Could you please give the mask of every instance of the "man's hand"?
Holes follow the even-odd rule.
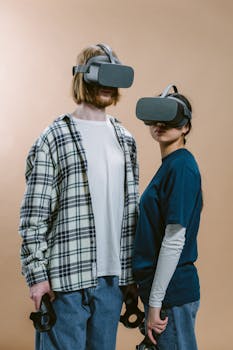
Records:
[[[30,289],[30,298],[34,301],[35,309],[38,310],[39,310],[41,302],[42,296],[47,293],[50,297],[50,301],[53,301],[55,298],[54,292],[51,289],[50,285],[48,281],[45,281],[38,283],[31,286]]]
[[[148,336],[152,342],[153,344],[157,344],[156,340],[153,335],[152,331],[153,331],[157,334],[161,334],[165,329],[167,325],[168,321],[168,317],[165,318],[165,320],[161,320],[160,317],[160,312],[161,308],[155,307],[149,307],[149,311],[147,321],[147,328]]]

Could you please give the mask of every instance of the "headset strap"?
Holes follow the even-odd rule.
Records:
[[[115,64],[120,64],[120,61],[115,57],[113,55],[111,47],[105,44],[101,43],[96,45],[102,49],[106,55],[110,63]],[[88,60],[85,65],[81,65],[73,66],[72,70],[73,76],[77,73],[85,73],[88,71],[90,64],[93,58],[95,61],[96,57],[102,57],[100,56],[94,56]]]
[[[114,64],[118,62],[118,60],[115,56],[114,58],[111,47],[106,44],[101,43],[96,45],[96,46],[100,47],[105,53],[109,59],[110,63],[113,63]]]
[[[187,118],[191,119],[192,115],[190,110],[188,108],[186,104],[181,100],[180,99],[173,96],[168,96],[170,90],[173,88],[174,92],[174,93],[178,93],[178,90],[176,86],[172,84],[169,84],[164,90],[160,97],[161,98],[167,98],[172,99],[176,101],[184,107],[184,113]]]
[[[172,99],[176,101],[184,107],[184,113],[187,118],[191,119],[192,115],[190,110],[189,110],[187,106],[184,102],[177,98],[172,96],[166,96],[167,98]]]
[[[73,66],[73,70],[72,71],[74,76],[76,73],[83,73],[87,72],[87,70],[89,66],[87,65],[76,65],[78,66]]]
[[[163,98],[163,97],[167,97],[168,94],[171,88],[172,89],[173,87],[174,92],[177,93],[178,93],[178,90],[176,86],[172,84],[171,84],[167,86],[164,90],[160,97]]]
[[[101,56],[94,56],[89,59],[86,63],[87,64],[81,65],[73,66],[73,75],[75,75],[77,73],[87,73],[91,64],[93,63],[98,64],[96,63],[101,63],[106,61],[107,63],[109,60],[109,58],[107,56],[103,55]]]

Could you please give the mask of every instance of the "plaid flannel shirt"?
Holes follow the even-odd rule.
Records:
[[[87,161],[80,134],[75,123],[69,115],[63,115],[54,121],[42,134],[32,147],[27,158],[26,177],[27,186],[21,208],[20,223],[19,231],[22,237],[21,255],[22,271],[29,286],[46,280],[50,281],[53,290],[62,291],[72,291],[95,286],[97,282],[95,225],[87,174]],[[138,208],[138,170],[135,141],[125,128],[115,119],[111,118],[119,143],[123,150],[125,158],[125,197],[120,249],[120,255],[122,271],[119,282],[121,286],[133,282],[131,262],[133,245]]]

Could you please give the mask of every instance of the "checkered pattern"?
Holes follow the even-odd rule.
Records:
[[[29,286],[45,280],[50,280],[53,290],[62,291],[71,291],[91,287],[97,285],[96,266],[96,243],[94,218],[87,176],[87,162],[77,125],[72,119],[70,115],[63,115],[45,130],[30,150],[27,160],[26,175],[27,186],[21,209],[20,233],[22,237],[21,257],[22,265],[22,271],[25,276]],[[122,274],[120,278],[120,286],[133,282],[131,264],[133,244],[138,207],[138,171],[135,141],[125,128],[116,120],[111,118],[119,143],[124,151],[125,159],[125,199],[121,239],[121,257]]]

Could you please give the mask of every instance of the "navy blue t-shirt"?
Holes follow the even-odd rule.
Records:
[[[148,303],[151,287],[153,280],[162,241],[165,233],[165,229],[168,224],[179,224],[186,229],[186,234],[185,243],[176,269],[167,289],[163,304],[166,308],[199,300],[200,296],[200,291],[198,275],[194,263],[197,258],[197,236],[199,225],[202,206],[202,200],[201,179],[199,169],[194,157],[188,150],[182,148],[171,153],[163,159],[161,166],[141,196],[139,216],[136,233],[133,261],[133,268],[136,281],[139,285],[139,292],[142,298],[143,302]]]

